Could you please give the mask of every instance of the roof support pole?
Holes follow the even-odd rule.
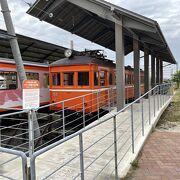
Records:
[[[124,43],[123,32],[123,28],[120,24],[120,21],[122,25],[122,18],[118,20],[119,23],[115,23],[115,37],[116,55],[116,79],[117,97],[117,111],[121,110],[124,107],[125,103],[125,80],[124,76],[125,71],[124,64]]]
[[[0,2],[3,15],[5,23],[7,30],[8,35],[12,36],[11,37],[9,40],[12,51],[13,56],[16,63],[17,72],[19,77],[19,79],[22,85],[23,80],[27,80],[25,72],[21,55],[19,48],[19,47],[16,36],[13,24],[11,17],[10,12],[8,5],[7,0],[1,0]]]
[[[163,82],[163,62],[164,61],[160,60],[160,84],[164,83]]]
[[[133,36],[133,43],[134,59],[134,95],[135,99],[138,99],[140,96],[140,57],[139,44],[138,37]]]
[[[144,93],[148,92],[149,90],[149,51],[145,45],[144,50],[144,91],[145,89]]]
[[[12,20],[9,9],[7,0],[0,0],[0,3],[3,15],[7,30],[8,34],[12,36],[13,37],[9,40],[12,51],[13,56],[16,64],[16,67],[20,82],[22,86],[23,81],[27,79],[26,74],[24,68],[23,62],[20,51],[18,43],[15,32]],[[39,137],[40,135],[40,131],[39,126],[36,115],[37,114],[33,113],[34,117],[34,126],[35,132],[34,130],[35,136],[35,137]]]
[[[160,73],[160,67],[159,69],[160,65],[159,67],[160,63],[160,61],[159,57],[156,57],[156,84],[158,85],[160,82],[160,75],[159,77]]]
[[[155,57],[152,53],[151,55],[151,87],[152,89],[155,85]]]

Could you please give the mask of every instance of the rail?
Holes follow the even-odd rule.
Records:
[[[12,151],[16,153],[16,157],[5,158],[4,162],[0,164],[0,168],[5,165],[7,165],[11,162],[13,163],[19,156],[18,152],[21,152],[22,162],[24,168],[25,157],[29,156],[30,160],[30,176],[32,180],[39,179],[47,179],[58,174],[62,175],[62,169],[70,167],[71,162],[78,163],[75,171],[71,176],[73,180],[78,178],[85,179],[88,173],[92,171],[93,167],[100,163],[103,164],[91,177],[92,179],[96,179],[109,169],[108,176],[106,173],[107,179],[112,176],[116,178],[119,177],[122,162],[130,152],[132,154],[137,151],[137,145],[140,140],[140,138],[145,136],[149,128],[153,125],[154,121],[153,119],[158,115],[160,110],[167,104],[172,96],[172,88],[171,84],[161,84],[163,85],[158,85],[142,96],[131,103],[126,105],[121,111],[116,112],[116,89],[114,88],[106,89],[63,101],[44,106],[37,109],[33,109],[29,111],[20,111],[12,113],[0,115],[0,120],[3,119],[3,122],[8,121],[14,121],[13,125],[7,127],[5,123],[0,125],[0,152],[2,152],[2,148]],[[70,144],[64,148],[68,150],[72,145],[72,139],[75,144],[74,151],[72,151],[67,159],[62,156],[63,162],[59,163],[55,162],[53,163],[59,167],[55,166],[51,172],[46,171],[43,175],[39,172],[37,174],[37,168],[36,163],[38,163],[38,167],[42,165],[42,161],[35,160],[42,155],[52,151],[56,148],[65,144]],[[107,123],[109,128],[103,130],[104,135],[96,137],[92,135],[92,131],[97,132],[96,127],[101,131],[100,127]],[[40,128],[41,134],[40,136],[36,136],[35,131]],[[78,104],[72,104],[72,100],[77,99]],[[109,159],[106,159],[106,154],[110,153]],[[27,170],[23,169],[23,176],[25,172],[27,177]],[[34,125],[38,119],[39,126]],[[99,144],[108,144],[104,147]],[[67,104],[71,104],[67,110]],[[36,118],[32,115],[36,112]],[[56,106],[61,108],[57,111]],[[90,160],[86,161],[88,156]],[[88,96],[92,96],[89,100]],[[11,129],[12,133],[8,133]],[[55,106],[56,111],[53,110]],[[88,106],[85,104],[91,104]]]

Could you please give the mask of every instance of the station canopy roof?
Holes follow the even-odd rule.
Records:
[[[143,52],[145,43],[149,49],[154,55],[158,55],[161,60],[171,63],[176,63],[176,62],[157,22],[153,20],[140,15],[125,9],[102,0],[41,0],[37,0],[28,11],[27,13],[42,20],[61,28],[70,32],[114,51],[115,51],[115,22],[118,23],[119,18],[123,17],[123,31],[124,35],[125,55],[133,51],[133,41],[132,37],[135,36],[139,38],[140,44],[140,48]]]
[[[48,62],[50,63],[65,57],[64,54],[64,52],[66,48],[56,45],[42,41],[25,36],[17,34],[18,43],[20,48],[21,53],[23,61],[40,62],[38,63]],[[12,51],[10,46],[9,39],[10,37],[5,30],[0,30],[0,57],[13,59]]]

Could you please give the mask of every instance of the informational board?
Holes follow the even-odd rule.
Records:
[[[34,109],[39,107],[40,105],[40,84],[38,80],[24,80],[23,83],[23,109]]]

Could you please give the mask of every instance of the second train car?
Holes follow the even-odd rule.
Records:
[[[73,55],[73,53],[70,49],[65,52],[66,58],[57,61],[51,64],[49,68],[50,82],[50,99],[51,103],[56,103],[55,105],[51,106],[51,110],[56,110],[64,108],[67,109],[80,112],[84,107],[86,113],[90,112],[94,112],[98,110],[98,108],[106,104],[107,104],[108,94],[108,89],[111,88],[112,90],[115,89],[116,83],[116,70],[114,61],[107,60],[99,50],[93,51],[87,51]],[[134,99],[134,74],[133,69],[129,65],[125,69],[126,99]],[[145,72],[141,71],[141,95],[144,91],[143,78],[144,80],[144,73]],[[63,101],[69,99],[73,99],[68,101],[63,104],[58,102]],[[84,95],[84,99],[85,98],[82,105],[82,99]],[[81,96],[82,98],[74,98]],[[101,98],[98,101],[97,98]],[[113,99],[116,101],[116,98]],[[97,103],[100,102],[100,104]]]

